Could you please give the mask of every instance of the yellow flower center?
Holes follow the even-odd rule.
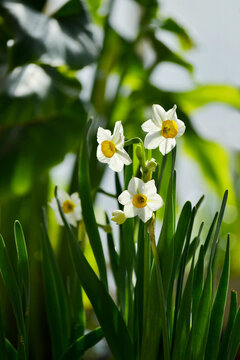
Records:
[[[175,121],[173,120],[167,120],[162,123],[161,135],[166,138],[175,138],[178,132],[178,127]]]
[[[75,207],[75,205],[72,201],[68,200],[65,200],[62,205],[62,208],[63,212],[67,214],[73,212]]]
[[[138,193],[140,194],[135,194],[133,197],[132,204],[136,207],[138,208],[142,208],[146,206],[147,204],[147,197],[145,195]]]
[[[116,151],[116,149],[115,144],[111,141],[106,140],[101,143],[101,150],[105,157],[110,158],[113,156]]]

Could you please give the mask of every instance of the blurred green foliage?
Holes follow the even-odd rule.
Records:
[[[198,86],[187,92],[167,92],[153,85],[150,79],[153,72],[160,63],[169,62],[184,68],[190,75],[194,77],[194,68],[181,55],[168,47],[159,37],[159,32],[163,31],[173,34],[183,51],[190,49],[195,45],[186,30],[172,18],[165,18],[157,1],[153,0],[143,0],[133,1],[137,11],[131,15],[137,17],[138,29],[135,37],[130,39],[119,32],[110,19],[116,5],[116,1],[90,0],[66,0],[62,6],[50,12],[47,0],[1,0],[0,6],[0,166],[1,232],[6,240],[10,252],[14,257],[12,226],[14,219],[19,218],[24,227],[30,256],[31,286],[32,291],[31,324],[38,323],[38,327],[31,326],[31,353],[34,360],[52,358],[48,353],[48,335],[42,291],[40,236],[41,206],[47,202],[51,183],[49,179],[49,169],[63,160],[68,152],[78,153],[80,136],[89,115],[93,115],[95,130],[99,125],[111,128],[116,120],[121,119],[129,136],[142,135],[140,126],[153,103],[158,103],[168,110],[175,102],[178,106],[178,116],[188,125],[184,141],[185,149],[197,162],[210,187],[221,196],[226,188],[230,189],[229,202],[240,210],[239,155],[236,154],[233,176],[230,167],[230,155],[221,146],[201,138],[192,125],[190,116],[194,110],[211,102],[221,102],[240,109],[240,95],[239,90],[228,85],[210,85]],[[96,139],[90,134],[89,140],[90,150],[90,176],[93,188],[98,188],[105,168],[96,161]],[[6,295],[1,286],[3,312],[8,337],[14,342],[14,323],[6,319],[12,319],[12,312]],[[59,236],[58,251],[62,272],[66,280],[71,269],[69,255],[62,254],[62,231]],[[77,189],[77,176],[75,167],[70,186],[73,191]],[[84,70],[89,71],[88,84],[81,84],[81,77]],[[236,234],[240,224],[236,221],[230,226]],[[145,60],[150,50],[154,55],[150,63]],[[221,165],[216,159],[221,159]]]

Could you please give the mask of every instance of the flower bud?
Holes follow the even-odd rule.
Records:
[[[147,160],[146,162],[146,166],[147,168],[150,172],[154,172],[156,170],[157,164],[156,160],[153,158],[151,160]]]
[[[127,217],[126,217],[124,212],[120,210],[116,210],[114,211],[113,211],[111,220],[115,222],[119,225],[124,223],[126,221]]]

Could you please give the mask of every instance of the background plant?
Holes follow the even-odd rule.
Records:
[[[170,108],[174,103],[178,103],[179,117],[185,121],[188,129],[184,142],[189,154],[195,158],[209,182],[210,188],[214,187],[220,197],[226,188],[231,189],[229,202],[239,208],[238,155],[235,155],[235,165],[232,179],[229,170],[229,156],[224,149],[201,138],[191,125],[191,112],[211,101],[220,101],[239,109],[239,90],[230,86],[203,85],[184,93],[163,91],[151,84],[150,77],[157,65],[167,61],[177,64],[193,74],[193,67],[181,57],[166,46],[157,36],[157,31],[168,31],[175,35],[186,50],[194,45],[186,31],[172,19],[165,19],[157,2],[136,1],[135,4],[141,8],[138,33],[134,39],[125,39],[111,23],[111,15],[114,9],[113,1],[106,6],[100,1],[85,3],[78,1],[67,1],[63,7],[51,13],[45,1],[2,1],[0,7],[0,63],[1,85],[0,94],[1,124],[0,166],[2,175],[0,179],[1,209],[1,230],[10,254],[15,257],[11,225],[17,216],[23,225],[27,241],[31,276],[31,335],[30,346],[32,356],[36,359],[47,357],[49,342],[46,338],[47,329],[42,289],[40,250],[41,235],[39,229],[39,220],[41,216],[41,206],[46,203],[52,186],[48,171],[54,165],[60,162],[69,151],[76,153],[82,128],[86,121],[86,111],[94,115],[96,127],[100,124],[111,128],[116,120],[120,119],[126,124],[129,136],[137,135],[149,106],[153,103],[160,103],[166,108]],[[90,176],[94,192],[98,188],[104,169],[96,163],[95,152],[96,143],[90,133]],[[13,316],[5,290],[1,284],[1,298],[3,318],[7,336],[15,339],[16,328],[13,322],[8,320]],[[62,254],[62,234],[53,229],[52,242],[57,253],[61,272],[66,284],[69,273],[68,264]],[[81,82],[82,70],[91,64],[96,67],[90,92],[86,94],[86,84]],[[146,57],[149,47],[154,51],[155,57],[151,64],[146,65]],[[76,166],[72,176],[70,191],[77,190]],[[238,224],[236,220],[231,226],[231,232],[237,233]],[[221,167],[216,163],[215,158],[221,158]],[[108,89],[111,84],[115,85],[109,95]],[[230,228],[224,223],[224,234]],[[163,182],[163,190],[166,194],[166,186]]]

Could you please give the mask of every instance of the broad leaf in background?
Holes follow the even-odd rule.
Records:
[[[37,11],[19,1],[2,1],[0,8],[8,17],[10,25],[15,34],[13,41],[9,44],[9,61],[8,65],[10,70],[16,67],[32,62],[36,62],[53,66],[68,66],[74,69],[79,69],[95,60],[97,55],[97,49],[89,29],[89,23],[87,14],[80,1],[71,0],[50,17],[43,13]]]

